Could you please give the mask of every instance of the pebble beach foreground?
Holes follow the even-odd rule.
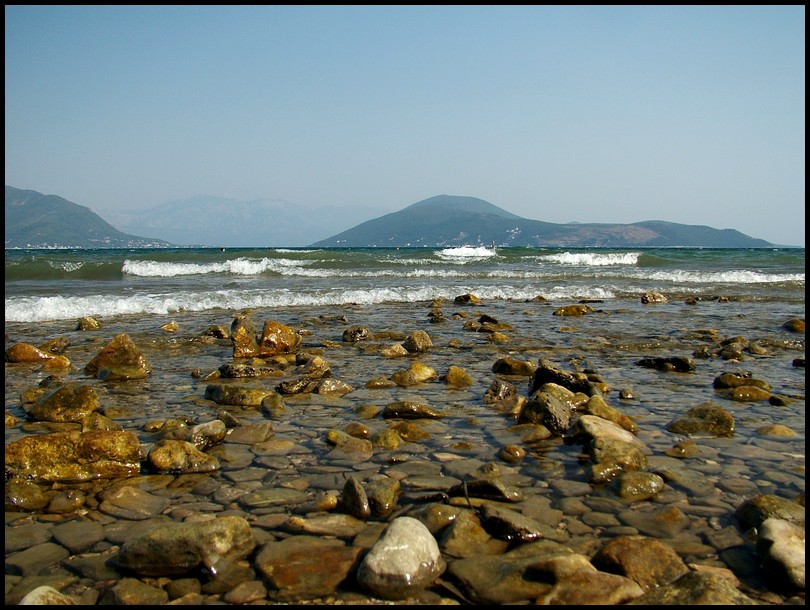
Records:
[[[482,301],[469,294],[425,303],[195,313],[176,318],[153,316],[6,324],[6,604],[47,604],[800,604],[804,601],[804,319],[765,312],[762,305],[717,299],[676,301],[652,293],[631,304]]]

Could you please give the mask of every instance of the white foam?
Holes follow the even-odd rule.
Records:
[[[518,285],[483,286],[470,284],[443,288],[427,285],[370,289],[315,289],[308,291],[282,289],[268,290],[227,289],[196,292],[182,291],[160,294],[126,296],[92,295],[69,297],[60,296],[38,297],[14,297],[5,299],[5,320],[15,322],[78,319],[85,316],[112,317],[121,315],[142,314],[166,315],[185,311],[196,312],[220,308],[237,309],[268,307],[362,304],[366,305],[389,302],[409,302],[428,301],[440,296],[451,299],[459,294],[472,293],[483,299],[500,299],[529,300],[542,293],[547,298],[609,298],[614,295],[607,289],[558,286],[548,289],[532,285]]]
[[[537,259],[554,262],[565,265],[584,266],[584,267],[622,265],[632,266],[636,265],[641,254],[638,252],[614,253],[578,253],[565,252],[540,256]]]
[[[239,258],[230,260],[203,264],[189,263],[172,263],[153,261],[135,261],[128,259],[123,262],[122,273],[142,277],[169,277],[226,273],[237,275],[258,275],[268,272],[276,272],[280,273],[287,269],[311,264],[311,261],[299,261],[288,259],[276,259],[266,258],[258,259]]]
[[[494,249],[480,246],[461,246],[457,247],[453,247],[445,248],[435,253],[439,256],[446,259],[461,258],[465,259],[474,258],[480,259],[484,258],[488,258],[497,254]]]

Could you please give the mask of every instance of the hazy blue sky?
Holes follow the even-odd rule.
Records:
[[[381,215],[438,194],[476,196],[523,217],[552,222],[630,222],[660,220],[733,229],[774,243],[805,246],[805,6],[501,6],[209,6],[5,6],[5,184],[63,197],[96,210],[145,208],[202,194],[243,199],[282,199],[302,205],[374,205]]]

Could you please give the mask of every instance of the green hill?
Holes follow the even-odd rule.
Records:
[[[558,224],[522,218],[483,200],[471,197],[440,195],[413,204],[399,211],[367,221],[327,239],[312,243],[312,247],[444,247],[466,245],[482,245],[548,247],[685,247],[746,248],[771,247],[775,245],[764,240],[753,238],[731,229],[715,229],[707,226],[689,225],[659,221],[648,221],[630,224],[583,223],[571,224]]]
[[[47,195],[31,190],[23,190],[5,185],[5,248],[120,248],[169,247],[173,244],[161,240],[145,238],[120,232],[86,207],[76,204],[54,195]]]
[[[474,197],[439,195],[413,204],[399,211],[366,221],[329,238],[312,243],[309,247],[445,247],[465,245],[552,247],[691,247],[746,248],[775,247],[772,243],[745,235],[735,230],[657,221],[647,221],[629,224],[584,223],[558,224],[522,218],[488,202]],[[121,232],[88,208],[53,195],[5,186],[5,248],[117,248],[172,247],[171,242]],[[187,206],[172,213],[160,207],[151,227],[165,238],[170,229],[178,236],[187,236],[181,243],[217,243],[235,232],[246,237],[256,231],[265,237],[255,246],[266,245],[267,238],[283,241],[273,230],[281,228],[284,244],[292,246],[293,227],[302,226],[310,236],[329,234],[324,229],[336,224],[325,215],[310,215],[304,218],[300,209],[290,205],[275,205],[269,215],[266,206],[256,204],[239,206],[237,215],[233,202],[220,202],[206,206]],[[205,233],[191,221],[199,217],[204,218],[203,228],[217,227],[215,233]]]

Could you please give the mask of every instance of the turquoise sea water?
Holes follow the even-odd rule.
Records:
[[[223,251],[217,248],[50,250],[5,250],[5,320],[14,322],[68,320],[90,315],[100,317],[163,315],[208,311],[295,306],[338,306],[352,304],[412,303],[471,292],[480,298],[524,301],[540,295],[551,301],[602,300],[610,301],[635,300],[645,291],[656,290],[676,299],[692,296],[700,298],[726,297],[747,301],[804,304],[805,276],[805,249],[712,249],[678,248],[656,249],[557,249],[464,247],[460,248],[228,249]]]

